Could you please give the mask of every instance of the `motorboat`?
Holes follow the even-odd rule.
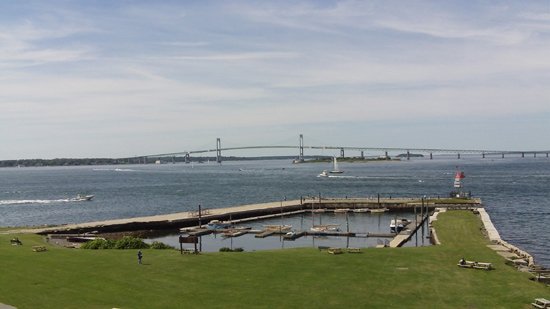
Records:
[[[81,194],[77,194],[77,196],[72,200],[77,201],[91,201],[94,197],[94,195],[87,195]]]
[[[330,224],[332,225],[314,225],[309,229],[313,232],[335,232],[340,231],[339,226],[340,225],[336,225]]]
[[[264,225],[264,226],[266,230],[275,231],[290,231],[292,227],[292,225]]]
[[[374,208],[370,209],[370,212],[373,213],[383,213],[389,211],[389,209],[387,208]]]
[[[229,223],[217,220],[211,220],[206,226],[207,229],[213,230],[226,229],[230,227],[232,225]]]
[[[334,213],[346,213],[350,211],[350,209],[348,208],[336,208],[338,209],[334,209]]]
[[[406,225],[407,226],[411,222],[410,220],[403,218],[401,219],[392,219],[390,222],[390,232],[394,233],[398,233],[402,231]]]
[[[328,177],[329,175],[328,176],[328,172],[327,170],[323,170],[317,177]]]

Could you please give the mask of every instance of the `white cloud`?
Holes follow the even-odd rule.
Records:
[[[85,137],[89,138],[80,155],[90,156],[83,151],[121,152],[162,152],[169,139],[185,136],[187,145],[202,145],[209,136],[229,132],[244,140],[258,128],[271,132],[298,132],[304,127],[321,131],[329,124],[355,123],[359,127],[371,122],[388,123],[417,119],[424,123],[436,123],[442,119],[501,119],[515,116],[526,120],[533,115],[549,113],[550,49],[548,15],[529,6],[519,8],[493,7],[487,4],[471,4],[462,10],[448,3],[410,2],[371,2],[340,1],[328,2],[164,4],[160,6],[145,4],[117,4],[107,8],[95,7],[86,14],[76,5],[51,11],[38,7],[7,23],[0,21],[0,137],[16,144],[20,141],[44,142],[44,150],[63,157],[65,141]],[[0,149],[0,157],[14,156],[14,149],[29,149],[22,146]],[[532,140],[544,140],[533,133]]]

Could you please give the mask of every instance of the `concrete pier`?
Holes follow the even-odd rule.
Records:
[[[405,210],[411,210],[421,204],[421,198],[379,198],[375,196],[367,198],[305,198],[297,200],[281,201],[222,208],[204,209],[201,213],[201,220],[203,224],[213,220],[240,222],[255,220],[283,215],[289,215],[320,208],[330,210],[346,208],[352,209],[361,208],[368,208],[373,209],[386,208],[390,211]],[[35,229],[19,230],[19,232],[25,232],[45,234],[52,233],[66,233],[70,232],[81,233],[97,231],[105,233],[114,232],[144,230],[163,230],[178,229],[184,227],[196,226],[200,223],[197,210],[177,213],[124,219],[118,219],[65,225]],[[443,201],[436,198],[426,199],[429,208],[442,207],[450,207],[448,208],[481,206],[481,199],[470,199],[468,203],[450,204],[442,204]]]

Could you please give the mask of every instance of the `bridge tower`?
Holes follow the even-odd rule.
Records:
[[[217,138],[216,143],[216,157],[217,163],[221,163],[221,139],[219,138]]]
[[[300,134],[299,137],[299,156],[298,160],[301,162],[304,161],[304,147],[303,138],[303,134]]]
[[[344,148],[341,148],[340,151],[340,157],[342,158],[346,157],[345,156]]]
[[[185,163],[188,164],[190,163],[190,154],[188,151],[185,155]]]

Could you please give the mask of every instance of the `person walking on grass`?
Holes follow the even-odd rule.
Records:
[[[139,250],[137,254],[138,260],[138,264],[142,264],[142,259],[143,255],[141,250]]]

